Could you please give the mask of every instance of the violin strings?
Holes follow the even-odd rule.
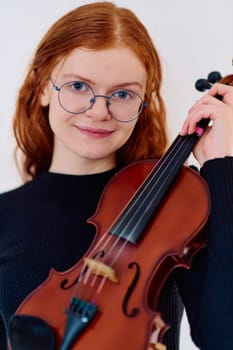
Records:
[[[171,161],[177,154],[180,150],[181,146],[183,149],[183,145],[186,141],[187,140],[183,137],[182,137],[178,139],[178,142],[176,142],[171,146],[170,151],[169,153],[165,154],[166,155],[162,158],[162,162],[157,163],[156,166],[156,170],[154,174],[149,181],[148,185],[146,186],[148,187],[154,179],[157,174],[163,167],[162,174],[159,175],[161,176],[157,176],[155,183],[157,184],[162,176],[166,172],[169,165],[168,161],[171,162]],[[114,258],[111,263],[111,267],[112,266],[114,265],[126,246],[129,240],[125,240],[125,244],[123,244],[121,248],[118,252]],[[143,197],[143,201],[141,201],[141,198],[137,199],[140,203],[141,207],[145,206],[144,205],[144,199],[146,196],[144,195],[145,189],[146,188],[144,188],[141,193],[141,197]],[[149,178],[151,174],[155,169],[154,167],[149,174],[144,182]],[[122,235],[119,235],[118,238],[114,244],[115,246],[121,237],[122,239]],[[130,240],[132,234],[131,232],[128,236]],[[129,221],[128,217],[127,219],[127,223]],[[112,248],[111,247],[110,251],[114,249]],[[138,214],[136,212],[136,218]],[[149,194],[150,196],[150,192],[149,190]],[[134,212],[135,214],[135,210],[134,208]],[[132,217],[131,215],[130,218]]]
[[[84,260],[82,268],[77,281],[73,289],[72,298],[76,296],[81,294],[81,288],[79,291],[80,293],[78,294],[78,288],[81,282],[83,282],[83,278],[87,275],[89,275],[91,274],[91,270],[88,266],[88,269]],[[88,256],[91,258],[91,253],[95,251],[98,247],[106,238],[107,236],[107,241],[109,240],[109,236],[108,235],[106,231],[89,254]],[[106,246],[107,242],[103,244],[100,251]],[[97,259],[97,257],[93,258],[96,259]],[[87,271],[86,269],[87,267]],[[87,281],[86,282],[87,284]]]
[[[153,190],[153,186],[156,186],[164,175],[167,172],[171,162],[177,155],[183,147],[186,141],[186,137],[181,137],[172,144],[169,150],[156,164],[152,169],[146,178],[143,182],[139,189],[142,188],[141,192],[138,195],[138,191],[130,200],[129,203],[133,201],[134,197],[139,196],[136,199],[133,204],[134,206],[140,203],[137,210],[141,210],[145,205],[145,201],[147,201]],[[102,289],[107,279],[107,276],[102,276],[102,278],[98,280],[98,268],[95,275],[92,274],[91,267],[87,267],[86,263],[84,261],[83,267],[78,280],[74,289],[74,295],[76,295],[80,282],[83,282],[84,285],[87,285],[92,276],[92,280],[89,282],[89,286],[93,291],[96,282],[100,280],[100,283],[98,287],[95,291],[94,296],[96,296]],[[103,255],[103,259],[97,255],[93,260],[101,259],[101,261],[106,262],[109,257],[110,257],[111,253],[118,243],[123,236],[121,234],[117,236],[110,235],[106,231],[99,241],[97,245],[93,248],[92,252],[95,252],[99,245],[102,243],[101,251],[107,252]],[[129,242],[126,238],[123,243],[110,263],[109,266],[113,267],[125,249],[125,248]],[[138,216],[138,212],[135,212],[135,208],[133,208],[133,215],[130,215],[130,218],[128,218],[126,213],[127,222],[134,220],[134,216]],[[130,240],[132,232],[127,236]],[[111,245],[112,238],[114,238],[113,244]],[[110,244],[109,249],[105,248]],[[148,187],[152,184],[152,189]],[[146,185],[143,189],[143,187],[146,182]],[[190,147],[188,144],[186,148]],[[126,208],[129,207],[127,203]],[[82,280],[84,275],[84,282]],[[79,295],[81,292],[80,288]],[[91,258],[91,253],[89,255]],[[160,191],[160,188],[157,190]],[[124,209],[121,211],[124,212]],[[84,270],[87,268],[87,271]],[[147,193],[145,193],[147,189]],[[130,209],[132,210],[132,206]]]
[[[84,290],[84,286],[88,286],[92,288],[93,288],[97,280],[98,274],[98,268],[95,275],[92,274],[91,267],[92,266],[88,267],[84,260],[82,269],[78,279],[73,290],[72,298],[76,296],[81,297],[81,295]],[[113,236],[108,234],[108,231],[104,233],[104,234],[98,242],[97,244],[89,254],[87,257],[96,261],[100,260],[101,257],[98,256],[98,253],[93,259],[92,257],[96,251],[99,245],[102,243],[102,245],[100,249],[100,251],[107,251],[108,253],[107,246],[107,245],[111,244],[111,240],[115,239],[114,238]],[[103,259],[101,259],[102,262],[106,262],[107,258],[108,257],[104,255]],[[117,244],[117,243],[120,239],[120,237],[118,237],[116,241],[117,241],[115,245]],[[88,285],[88,281],[90,280],[91,277],[92,279],[89,283],[89,285]],[[112,248],[114,244],[113,244],[109,246]],[[85,295],[86,299],[87,295]],[[86,294],[86,289],[85,292]]]
[[[183,137],[177,140],[179,141],[171,146],[169,154],[165,154],[165,155],[156,165],[151,171],[139,189],[139,190],[135,195],[136,200],[133,203],[127,212],[124,214],[125,228],[129,227],[134,222],[140,223],[138,219],[140,216],[140,210],[145,207],[146,202],[148,202],[148,197],[150,197],[154,190],[155,186],[158,186],[159,182],[166,172],[166,175],[172,159],[177,155],[183,145],[186,141]],[[161,193],[162,189],[160,186],[157,190],[157,196]],[[130,233],[128,237],[130,238],[133,233]],[[146,187],[143,187],[145,184],[146,183]],[[140,188],[142,189],[140,193]],[[136,223],[134,226],[135,227]]]

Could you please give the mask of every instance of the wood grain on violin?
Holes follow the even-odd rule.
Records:
[[[156,193],[156,188],[151,196],[144,193],[145,181],[156,167],[155,161],[142,161],[127,167],[114,176],[106,188],[101,198],[95,216],[89,220],[96,226],[97,234],[90,248],[82,261],[78,262],[72,269],[61,273],[52,270],[48,278],[43,284],[24,300],[16,314],[36,316],[46,321],[54,330],[56,338],[56,349],[72,349],[89,350],[91,344],[97,349],[107,349],[118,350],[128,343],[136,350],[149,349],[151,337],[157,331],[158,336],[154,343],[161,342],[166,325],[159,332],[154,327],[157,316],[156,306],[160,292],[164,282],[171,271],[178,266],[189,267],[192,256],[204,243],[205,238],[202,232],[209,214],[209,202],[207,188],[204,182],[196,171],[183,167],[166,196],[161,202],[155,215],[148,217],[150,202],[144,202],[141,198],[137,200],[137,205],[127,218],[129,222],[133,221],[133,226],[140,227],[141,217],[143,230],[140,236],[136,231],[137,238],[136,243],[121,237],[121,232],[110,233],[112,228],[122,216],[128,206],[136,198],[135,193],[141,192],[143,185],[143,193],[151,202]],[[143,218],[144,214],[148,219],[148,223],[145,227]],[[129,231],[128,235],[132,238],[134,232]],[[159,193],[160,184],[157,189]]]

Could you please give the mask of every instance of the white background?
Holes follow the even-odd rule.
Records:
[[[115,3],[133,10],[146,26],[149,31],[160,54],[163,66],[164,74],[163,92],[167,108],[171,140],[176,136],[191,104],[203,94],[195,91],[194,85],[197,78],[206,78],[209,73],[214,70],[219,70],[223,76],[233,73],[232,63],[233,53],[233,0],[116,0]],[[16,186],[21,182],[14,164],[13,157],[14,143],[11,130],[11,124],[17,92],[35,47],[50,25],[63,14],[75,7],[90,2],[81,0],[42,0],[38,1],[26,0],[10,0],[1,3],[0,10],[0,123],[0,191],[4,191]],[[182,325],[181,345],[180,350],[192,350],[196,349],[190,340],[188,326],[185,318]]]

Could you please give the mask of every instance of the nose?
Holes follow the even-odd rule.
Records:
[[[99,120],[110,120],[111,118],[108,108],[109,101],[107,96],[101,95],[95,95],[95,96],[91,102],[93,103],[91,107],[85,112],[86,115]]]

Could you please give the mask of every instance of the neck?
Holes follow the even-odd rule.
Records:
[[[50,172],[65,174],[76,175],[81,175],[99,173],[107,171],[114,168],[117,165],[115,159],[109,160],[87,160],[83,159],[78,161],[71,162],[64,160],[62,163],[55,160],[57,159],[53,159],[50,166],[49,171]]]

